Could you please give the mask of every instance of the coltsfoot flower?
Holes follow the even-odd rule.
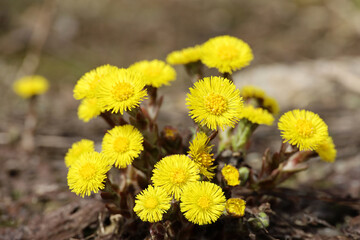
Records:
[[[144,190],[136,196],[135,205],[133,211],[139,216],[142,221],[155,222],[161,221],[164,213],[168,211],[171,205],[170,204],[172,198],[169,195],[163,188],[154,187],[150,185],[147,189]]]
[[[188,153],[191,158],[198,166],[200,170],[200,173],[210,180],[214,177],[215,173],[214,172],[215,166],[213,166],[214,159],[212,158],[213,154],[210,153],[212,149],[212,146],[208,146],[209,142],[209,139],[206,134],[202,132],[198,132],[195,137],[193,141],[190,144],[189,151]]]
[[[241,96],[245,99],[252,98],[258,98],[263,99],[266,95],[265,91],[264,91],[260,88],[250,85],[246,85],[241,88],[240,91]]]
[[[183,193],[181,199],[180,208],[184,215],[186,219],[193,223],[200,225],[209,224],[215,222],[222,214],[225,208],[225,203],[226,199],[222,190],[219,186],[213,183],[203,181],[201,182],[194,182],[189,184],[184,188]]]
[[[99,82],[97,87],[96,98],[98,99],[98,103],[102,111],[110,111],[113,113],[119,113],[119,111],[122,115],[125,111],[129,111],[139,106],[140,102],[146,97],[147,93],[145,89],[145,83],[142,75],[138,73],[128,69],[119,69],[111,74],[107,74],[106,77]]]
[[[280,110],[279,104],[278,103],[275,98],[274,98],[267,96],[264,99],[263,103],[263,107],[266,109],[268,109],[271,113],[275,115],[279,114]]]
[[[169,194],[174,195],[175,199],[179,200],[183,189],[186,185],[192,182],[198,181],[200,177],[198,168],[196,164],[189,158],[185,155],[173,155],[162,158],[156,165],[153,171],[153,175],[151,179],[154,185],[154,186],[162,188],[166,190]]]
[[[139,72],[143,75],[146,85],[150,85],[156,88],[158,88],[164,85],[169,85],[171,81],[175,80],[176,76],[176,72],[173,67],[172,67],[164,62],[159,60],[155,60],[149,61],[144,60],[144,61],[137,62],[130,66],[129,69],[135,71]]]
[[[101,114],[101,110],[99,106],[98,107],[98,102],[96,98],[86,98],[82,100],[78,108],[78,118],[85,122],[87,122]]]
[[[95,150],[94,146],[94,142],[90,140],[86,139],[83,139],[79,141],[72,144],[72,146],[68,151],[65,156],[65,163],[67,167],[70,167],[73,163],[77,161],[82,154],[88,152],[94,152]]]
[[[239,180],[240,175],[238,169],[231,165],[225,165],[221,171],[222,174],[226,182],[229,186],[236,186],[240,184],[240,178]]]
[[[131,125],[125,125],[121,126],[117,126],[110,130],[106,133],[103,139],[102,146],[102,153],[110,160],[112,164],[119,168],[124,168],[133,162],[134,159],[138,157],[143,149],[143,137],[139,130]]]
[[[333,140],[329,135],[324,142],[320,143],[317,149],[315,150],[319,155],[321,159],[327,162],[334,162],[336,157],[337,153]]]
[[[167,57],[166,60],[169,64],[175,65],[180,64],[187,64],[199,61],[201,57],[201,46],[198,46],[198,45],[194,47],[190,47],[180,50],[171,52]]]
[[[187,94],[186,104],[187,104],[190,111],[189,113],[194,120],[196,122],[203,126],[205,125],[212,130],[216,130],[218,125],[222,129],[228,126],[234,127],[239,120],[239,117],[243,107],[243,102],[239,91],[234,84],[227,79],[219,77],[213,77],[209,78],[207,77],[195,83],[193,88],[190,88],[190,94]]]
[[[100,81],[104,79],[109,74],[114,74],[119,70],[117,67],[109,65],[104,65],[96,68],[84,74],[77,82],[74,88],[73,92],[74,98],[78,100],[86,98],[94,98],[96,93],[97,87]]]
[[[251,105],[245,105],[242,111],[241,110],[240,118],[244,118],[251,122],[255,124],[259,124],[269,125],[269,126],[273,124],[274,119],[273,115],[266,110],[261,108],[255,108]]]
[[[253,56],[252,51],[249,45],[243,41],[235,37],[225,35],[212,38],[203,44],[202,49],[201,61],[210,68],[216,68],[222,73],[231,73],[236,70],[238,70],[250,64],[254,57]]]
[[[226,208],[227,213],[233,216],[238,217],[244,216],[245,212],[245,207],[246,203],[243,199],[237,198],[231,198],[226,201],[225,209]]]
[[[95,193],[104,188],[104,182],[106,178],[106,174],[111,168],[108,161],[102,154],[95,152],[88,152],[81,155],[77,161],[73,163],[69,169],[67,178],[68,182],[68,185],[72,192],[74,192],[81,197],[88,196],[93,192]]]
[[[49,85],[47,79],[43,77],[38,75],[33,75],[35,76],[26,76],[15,81],[13,85],[13,89],[16,94],[23,98],[29,98],[35,95],[39,95],[45,93],[48,89]]]
[[[293,145],[296,145],[301,151],[306,150],[314,150],[318,148],[319,144],[325,141],[328,136],[328,128],[325,122],[316,114],[310,111],[296,109],[283,114],[280,118],[278,123],[278,127],[281,132],[282,137],[284,142],[288,142]]]

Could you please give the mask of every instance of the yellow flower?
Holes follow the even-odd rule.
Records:
[[[225,209],[226,208],[227,213],[233,216],[239,217],[244,216],[245,212],[245,208],[246,202],[243,200],[239,198],[231,198],[226,201]]]
[[[102,146],[102,153],[115,164],[116,167],[120,168],[124,168],[128,165],[132,163],[134,159],[138,157],[143,149],[143,137],[139,130],[131,125],[124,125],[122,126],[117,126],[110,130],[106,133],[103,139]]]
[[[243,103],[239,91],[234,84],[227,79],[219,77],[215,77],[207,78],[207,77],[195,83],[193,88],[190,88],[190,94],[187,94],[186,104],[187,104],[190,111],[189,113],[194,120],[196,122],[203,126],[205,125],[212,130],[216,130],[218,125],[223,129],[228,126],[234,127],[239,120],[239,116],[243,107]]]
[[[321,159],[327,162],[334,162],[336,157],[337,153],[333,140],[330,136],[328,136],[325,141],[321,143],[315,151],[317,152]]]
[[[306,150],[315,150],[319,145],[321,143],[325,141],[328,135],[328,128],[324,121],[316,114],[312,112],[304,110],[300,110],[296,109],[288,112],[282,115],[279,120],[278,124],[278,128],[280,129],[282,137],[284,141],[297,146],[301,151]]]
[[[78,195],[82,197],[85,195],[89,196],[93,192],[95,193],[104,188],[104,182],[106,178],[106,173],[110,170],[111,166],[107,160],[102,154],[95,152],[88,152],[81,155],[77,161],[73,163],[69,169],[67,178],[69,188]]]
[[[209,139],[205,133],[201,132],[200,132],[196,134],[195,138],[190,144],[189,151],[188,153],[191,158],[198,166],[200,170],[200,173],[210,180],[214,177],[215,173],[213,171],[217,167],[213,166],[214,159],[212,158],[213,154],[210,154],[211,150],[212,150],[212,146],[208,146],[209,142]]]
[[[225,165],[222,170],[221,172],[224,178],[229,186],[235,186],[240,184],[239,175],[239,170],[234,167],[230,165]]]
[[[202,52],[201,61],[207,66],[211,68],[214,67],[218,69],[222,73],[232,73],[232,71],[238,70],[242,68],[247,66],[253,60],[253,56],[252,51],[248,44],[238,38],[225,35],[227,36],[220,36],[210,39],[202,45]]]
[[[195,163],[191,159],[184,155],[171,155],[164,158],[157,163],[153,171],[153,175],[151,179],[154,185],[154,186],[162,188],[167,192],[172,195],[174,195],[175,199],[179,200],[183,189],[186,185],[192,182],[198,181],[200,177],[199,174],[199,170]]]
[[[136,72],[132,71],[128,69],[120,69],[112,74],[108,74],[105,79],[102,79],[98,84],[96,95],[100,107],[102,111],[111,110],[113,114],[120,112],[122,115],[124,111],[131,110],[139,106],[140,102],[146,97],[147,93],[145,89],[145,83],[141,75]]]
[[[109,74],[116,74],[114,73],[118,71],[118,68],[114,66],[108,65],[104,65],[96,68],[86,73],[80,78],[75,86],[73,91],[74,95],[74,98],[78,100],[85,98],[94,98],[96,93],[97,87],[100,81],[104,79]]]
[[[135,205],[133,209],[138,216],[139,216],[142,221],[155,222],[161,221],[165,212],[170,209],[170,203],[172,199],[164,189],[156,187],[150,186],[144,190],[136,196]]]
[[[79,141],[72,144],[72,146],[68,151],[66,154],[65,159],[65,163],[67,167],[70,167],[73,163],[77,161],[82,154],[87,152],[91,152],[95,151],[94,144],[94,142],[90,140],[86,139],[83,139]]]
[[[268,112],[267,110],[260,108],[255,108],[251,105],[245,105],[240,115],[240,118],[244,118],[251,122],[255,124],[262,124],[269,125],[269,126],[273,124],[274,119],[273,115]]]
[[[94,118],[100,115],[101,113],[101,111],[99,107],[97,102],[98,102],[96,98],[86,98],[82,100],[81,103],[78,108],[78,118],[84,121],[85,122],[87,122],[93,118]]]
[[[248,85],[241,87],[240,92],[241,96],[245,99],[252,98],[256,98],[263,99],[266,95],[266,93],[261,89],[257,87],[249,85]]]
[[[186,218],[191,222],[200,225],[209,224],[216,221],[222,214],[225,208],[225,203],[226,199],[222,190],[219,186],[213,183],[202,181],[204,182],[197,182],[191,183],[184,187],[183,193],[181,199],[180,208]]]
[[[29,98],[35,95],[39,95],[45,93],[48,89],[49,85],[47,80],[43,77],[41,76],[36,75],[32,76],[26,76],[17,80],[13,85],[13,89],[16,94],[23,98]]]
[[[180,64],[186,64],[199,61],[201,57],[201,47],[197,45],[198,46],[193,47],[189,47],[181,50],[171,52],[167,57],[166,60],[169,64],[175,65]]]
[[[176,73],[174,69],[169,65],[164,62],[159,60],[155,60],[149,61],[144,60],[139,62],[135,63],[128,68],[132,70],[140,73],[143,74],[144,80],[146,83],[146,85],[150,85],[156,88],[158,88],[162,86],[163,85],[169,85],[169,82],[175,80],[176,76]]]
[[[279,105],[276,100],[276,99],[267,96],[264,98],[263,105],[264,108],[269,110],[272,114],[277,115],[280,111]]]

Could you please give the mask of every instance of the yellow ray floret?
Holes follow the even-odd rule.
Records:
[[[213,154],[210,153],[212,149],[212,146],[208,146],[209,142],[209,139],[205,133],[201,132],[200,132],[198,133],[197,133],[194,139],[190,144],[189,150],[188,153],[191,158],[198,166],[200,170],[200,173],[210,180],[214,177],[215,173],[214,172],[215,166],[213,166],[214,159],[212,158]]]
[[[327,162],[334,162],[336,157],[337,153],[333,140],[329,135],[324,142],[320,143],[317,149],[315,150],[319,155],[321,159]]]
[[[240,184],[240,180],[239,177],[240,175],[238,169],[231,165],[225,165],[221,171],[222,174],[226,182],[229,186],[236,186]]]
[[[96,68],[86,73],[79,79],[74,88],[73,93],[75,99],[79,100],[85,98],[94,98],[96,93],[97,87],[100,81],[104,79],[108,74],[114,74],[118,69],[117,67],[109,65],[104,65]]]
[[[246,202],[243,200],[239,198],[231,198],[227,200],[226,203],[225,207],[228,214],[229,214],[232,216],[239,217],[244,216],[245,212],[245,208]]]
[[[196,164],[189,158],[185,155],[173,155],[162,158],[156,165],[153,171],[153,175],[151,179],[154,185],[154,186],[164,188],[168,194],[174,195],[175,199],[179,200],[183,189],[186,185],[192,182],[198,181],[200,177],[199,174],[199,170]]]
[[[239,91],[234,84],[227,79],[219,77],[212,77],[210,78],[205,78],[195,83],[193,88],[190,88],[190,94],[187,94],[186,104],[187,104],[190,111],[189,114],[194,120],[196,122],[203,126],[205,125],[212,130],[216,130],[218,126],[223,129],[228,126],[234,127],[239,120],[239,116],[243,107],[243,102]]]
[[[121,126],[117,126],[110,130],[106,133],[103,139],[102,146],[102,153],[110,160],[112,164],[119,168],[124,168],[133,162],[134,159],[138,157],[143,149],[143,137],[139,130],[131,125],[125,125]]]
[[[72,144],[72,146],[68,151],[66,154],[65,159],[65,163],[67,167],[70,167],[73,163],[77,161],[82,154],[87,152],[91,152],[95,151],[94,144],[94,142],[90,140],[86,139],[83,139],[79,141]]]
[[[199,61],[201,57],[201,46],[198,46],[198,45],[194,47],[190,47],[180,50],[171,52],[167,57],[166,60],[169,64],[175,65],[180,64],[187,64]]]
[[[241,110],[240,118],[244,118],[251,122],[255,124],[259,124],[269,125],[269,126],[273,124],[274,119],[273,115],[266,110],[261,108],[255,108],[251,105],[245,105],[242,111]]]
[[[202,181],[204,182],[197,182],[191,183],[184,187],[183,193],[181,199],[180,208],[186,218],[191,222],[200,225],[209,224],[215,222],[222,214],[225,208],[225,203],[226,199],[222,190],[219,186],[213,183]]]
[[[98,100],[95,98],[86,98],[82,100],[81,103],[78,108],[78,118],[85,122],[87,122],[96,117],[100,115],[101,113],[100,107],[98,105]]]
[[[210,39],[202,45],[202,50],[201,61],[207,66],[211,68],[216,68],[222,73],[231,73],[236,70],[238,70],[249,65],[253,58],[252,51],[248,44],[238,38],[225,35],[227,36],[220,36]]]
[[[33,76],[26,76],[17,80],[13,85],[13,89],[16,94],[23,98],[29,98],[35,95],[39,95],[45,93],[48,89],[49,85],[47,79],[41,76],[35,75]]]
[[[296,109],[288,112],[282,115],[279,120],[278,127],[281,132],[282,137],[284,142],[288,142],[293,145],[296,145],[301,151],[306,150],[316,150],[320,143],[325,141],[328,135],[328,128],[324,121],[316,114],[310,111]]]
[[[156,88],[158,88],[164,85],[169,85],[171,81],[175,80],[176,76],[176,73],[174,69],[169,65],[164,62],[159,60],[155,60],[149,61],[144,60],[139,62],[135,63],[128,68],[132,70],[136,71],[142,74],[146,83],[146,85],[150,85]]]
[[[119,113],[123,114],[124,112],[132,109],[138,107],[140,103],[146,97],[147,93],[145,89],[145,83],[141,74],[128,69],[120,69],[113,74],[108,74],[105,79],[101,80],[98,85],[96,95],[101,111],[110,111],[113,113]]]
[[[102,154],[95,152],[88,152],[81,155],[77,161],[70,167],[67,178],[68,182],[68,185],[72,192],[74,192],[81,197],[88,196],[93,192],[95,193],[104,188],[104,182],[106,178],[106,174],[111,168],[108,161]]]
[[[163,214],[167,212],[171,206],[170,203],[172,199],[168,194],[163,188],[154,187],[150,185],[147,189],[144,190],[136,196],[135,205],[133,209],[135,213],[139,216],[142,221],[155,222],[161,221],[163,217]]]

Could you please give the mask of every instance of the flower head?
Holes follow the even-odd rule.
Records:
[[[181,50],[171,52],[167,57],[166,60],[168,63],[173,65],[180,64],[186,64],[199,61],[201,57],[201,47],[197,45],[198,46],[193,47],[189,47]]]
[[[240,115],[241,118],[244,118],[253,123],[256,124],[272,125],[274,119],[273,115],[268,112],[267,110],[260,108],[255,108],[251,105],[245,105]]]
[[[244,99],[252,98],[256,98],[263,99],[266,95],[266,93],[261,89],[257,87],[249,85],[245,85],[247,86],[244,86],[240,89],[241,95]]]
[[[133,209],[142,221],[155,222],[161,221],[165,212],[170,209],[170,204],[171,198],[166,191],[162,188],[150,186],[144,190],[136,196],[135,205]]]
[[[225,180],[229,186],[235,186],[240,184],[239,176],[240,176],[238,169],[231,165],[225,165],[221,171],[222,174]]]
[[[212,38],[203,44],[202,48],[202,52],[201,61],[207,66],[211,68],[214,67],[218,69],[222,73],[231,73],[236,70],[240,69],[247,66],[253,60],[253,56],[252,51],[248,44],[238,38],[225,35],[227,36],[220,36]]]
[[[84,121],[85,122],[87,122],[93,118],[94,118],[100,115],[101,111],[101,110],[99,107],[97,102],[98,102],[96,98],[86,98],[82,100],[81,103],[78,108],[78,118]]]
[[[32,76],[26,76],[17,80],[13,85],[13,89],[16,94],[23,98],[29,98],[35,95],[39,95],[45,93],[48,89],[49,85],[47,80],[43,77],[41,76],[36,75]]]
[[[67,167],[70,167],[73,163],[77,161],[82,154],[88,152],[94,152],[95,150],[94,146],[94,142],[90,140],[86,139],[83,139],[79,141],[72,144],[72,146],[68,151],[66,154],[65,159],[65,163]]]
[[[143,149],[143,137],[139,130],[131,125],[124,125],[122,126],[116,126],[105,134],[102,144],[102,153],[119,168],[124,168],[128,165],[132,163],[134,159],[138,157]]]
[[[128,68],[130,69],[143,74],[144,80],[146,83],[146,85],[150,85],[157,88],[161,87],[163,85],[169,85],[169,82],[175,80],[176,76],[176,73],[174,69],[169,65],[164,62],[159,60],[155,60],[149,61],[144,60],[133,64]]]
[[[276,115],[280,112],[280,110],[278,102],[274,98],[266,96],[264,99],[263,103],[263,107],[273,114]]]
[[[166,190],[169,194],[174,195],[175,199],[179,200],[183,189],[186,185],[192,182],[198,181],[200,177],[199,174],[199,170],[197,166],[191,159],[184,155],[173,155],[162,158],[156,165],[153,171],[153,175],[151,179],[155,187],[160,187]]]
[[[278,128],[280,129],[282,137],[284,140],[284,142],[288,142],[293,145],[296,145],[301,151],[306,150],[313,150],[317,148],[319,144],[325,141],[328,135],[328,128],[324,121],[316,114],[312,112],[304,110],[300,110],[296,109],[288,112],[282,115],[279,120],[278,124]]]
[[[95,152],[88,152],[81,155],[77,161],[69,168],[67,179],[69,188],[78,195],[82,197],[85,195],[89,196],[92,192],[96,193],[100,189],[104,189],[104,181],[106,178],[106,174],[111,168],[108,161],[102,154]]]
[[[334,162],[336,157],[337,153],[333,140],[329,135],[324,142],[320,143],[317,149],[315,150],[319,155],[321,159],[327,162]]]
[[[213,154],[210,154],[211,150],[212,150],[212,146],[208,146],[209,142],[209,139],[205,133],[201,132],[200,132],[198,133],[197,133],[194,139],[190,144],[189,151],[188,153],[191,158],[198,166],[200,170],[200,173],[206,177],[207,179],[211,180],[215,174],[213,171],[217,167],[213,166],[214,159],[212,158]]]
[[[197,182],[191,183],[184,187],[183,193],[181,199],[180,208],[184,215],[190,222],[201,225],[208,224],[216,221],[222,214],[225,208],[225,203],[226,199],[222,190],[219,186],[213,183],[203,181],[201,182]]]
[[[231,198],[226,201],[225,209],[226,208],[227,213],[233,216],[239,217],[244,216],[245,212],[245,208],[246,202],[243,200],[239,198]]]
[[[108,65],[104,65],[96,68],[86,73],[80,78],[75,86],[73,91],[74,95],[74,98],[78,100],[85,98],[94,98],[96,93],[97,87],[100,81],[104,79],[109,74],[116,74],[114,73],[118,71],[118,68],[114,66]]]
[[[118,70],[108,75],[98,83],[96,95],[100,107],[102,111],[108,110],[113,112],[111,113],[116,113],[120,112],[122,115],[124,111],[131,110],[139,106],[140,102],[146,97],[147,93],[145,89],[145,83],[142,76],[138,73],[128,69],[118,69]]]
[[[215,77],[207,78],[207,77],[195,83],[193,88],[190,88],[190,94],[187,94],[186,104],[187,104],[190,111],[189,113],[194,120],[203,126],[205,125],[215,131],[219,125],[223,129],[228,126],[234,127],[239,120],[239,116],[243,107],[243,103],[238,89],[236,89],[235,85],[227,79],[219,77]]]

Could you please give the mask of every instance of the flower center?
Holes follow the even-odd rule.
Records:
[[[185,181],[186,175],[184,171],[182,170],[184,169],[175,169],[175,170],[172,175],[172,182],[177,184],[179,183],[183,183]]]
[[[219,46],[218,53],[218,57],[222,60],[231,60],[237,57],[238,56],[238,52],[233,46],[229,45],[224,45],[220,47]]]
[[[205,107],[207,111],[214,115],[220,115],[225,111],[227,107],[227,103],[224,97],[218,94],[216,94],[212,93],[208,95],[205,100]]]
[[[154,197],[149,197],[149,198],[145,200],[144,207],[148,209],[152,209],[156,208],[156,207],[159,203],[157,199]]]
[[[85,163],[84,166],[83,164],[79,170],[79,174],[83,180],[89,181],[90,180],[94,177],[96,173],[96,169],[94,165],[95,164],[89,163]]]
[[[315,132],[315,130],[312,124],[309,120],[304,119],[301,119],[297,120],[295,127],[298,133],[301,137],[308,138],[312,136]]]
[[[213,161],[212,156],[214,154],[205,153],[207,152],[203,152],[200,154],[199,161],[203,166],[207,167],[211,166]]]
[[[210,205],[210,199],[206,196],[201,196],[198,200],[197,202],[198,206],[202,208],[203,209],[208,209]]]
[[[129,140],[127,138],[121,137],[117,137],[114,142],[114,148],[116,152],[121,153],[126,152],[129,148]]]
[[[121,102],[126,100],[133,96],[134,94],[134,89],[131,84],[127,83],[119,82],[113,87],[112,94],[115,99]]]

